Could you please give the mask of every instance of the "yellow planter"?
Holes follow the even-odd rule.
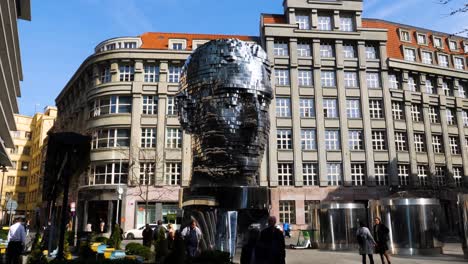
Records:
[[[72,260],[72,254],[69,253],[65,255],[66,260]]]
[[[43,250],[43,255],[47,256],[48,254],[48,250]]]
[[[104,258],[106,259],[110,259],[112,252],[115,251],[115,248],[108,248],[104,250]]]
[[[6,246],[4,245],[0,245],[0,254],[5,254],[6,252]]]
[[[90,247],[92,248],[90,249],[94,252],[97,252],[98,245],[99,246],[103,243],[97,242],[96,243],[92,243]]]

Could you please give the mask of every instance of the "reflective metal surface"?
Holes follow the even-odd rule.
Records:
[[[320,205],[320,243],[319,247],[322,249],[333,250],[346,250],[357,249],[358,245],[356,239],[356,232],[359,226],[359,222],[362,221],[367,222],[367,211],[364,204],[354,203],[347,203],[325,202]]]
[[[197,49],[186,62],[181,76],[180,89],[177,98],[180,115],[180,122],[184,130],[192,135],[193,171],[191,186],[256,186],[258,182],[258,172],[267,141],[270,127],[268,109],[273,96],[270,80],[270,69],[266,54],[259,45],[245,42],[235,39],[223,39],[210,41]]]
[[[393,254],[408,255],[427,255],[440,254],[443,246],[440,240],[440,231],[441,209],[440,204],[437,199],[415,198],[391,198],[387,199],[382,199],[378,201],[369,201],[369,208],[372,221],[377,216],[390,229],[389,239],[389,249]]]
[[[463,251],[466,259],[467,258],[468,260],[468,194],[459,194],[458,197],[458,203],[460,211],[460,222],[461,228],[460,232]]]

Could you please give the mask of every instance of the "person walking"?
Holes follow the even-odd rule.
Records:
[[[373,255],[374,251],[375,241],[370,231],[365,225],[365,224],[362,220],[359,224],[360,226],[357,231],[356,235],[359,246],[359,253],[362,257],[362,264],[366,264],[366,254],[369,258],[370,262],[370,264],[374,264]]]
[[[286,251],[285,250],[285,241],[284,236],[282,231],[275,226],[276,222],[276,217],[270,216],[268,219],[268,227],[261,231],[259,240],[257,246],[255,250],[255,257],[256,263],[261,264],[285,264]]]
[[[251,264],[255,263],[255,250],[259,236],[260,232],[257,228],[253,228],[249,230],[248,242],[247,240],[247,242],[242,248],[240,260],[240,264]]]
[[[20,257],[23,251],[26,240],[26,232],[22,222],[22,218],[16,218],[14,223],[9,229],[8,237],[7,258],[7,264],[20,264],[21,262]]]
[[[153,231],[148,223],[147,225],[146,223],[144,230],[142,231],[143,241],[143,245],[149,248],[151,248],[153,236]]]
[[[373,231],[374,237],[376,242],[375,253],[379,254],[381,259],[382,264],[385,264],[384,257],[385,255],[385,260],[386,258],[388,264],[391,264],[390,258],[387,252],[389,248],[388,246],[389,238],[389,229],[382,223],[380,218],[376,217],[374,220],[375,226],[374,224]]]
[[[197,225],[197,224],[196,220],[192,219],[191,224],[183,229],[181,234],[185,241],[187,253],[190,259],[198,255],[199,243],[202,238],[202,233],[200,229]]]
[[[168,224],[167,234],[168,244],[168,248],[170,251],[173,247],[173,243],[175,239],[175,230],[173,224]]]
[[[291,238],[290,231],[290,224],[286,222],[287,223],[283,223],[283,228],[284,236],[290,238]]]

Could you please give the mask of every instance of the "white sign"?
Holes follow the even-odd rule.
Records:
[[[17,201],[13,200],[8,200],[7,204],[6,205],[7,210],[10,211],[15,211],[17,209],[18,205]]]

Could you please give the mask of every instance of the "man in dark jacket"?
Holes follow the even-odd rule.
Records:
[[[149,224],[146,224],[145,228],[142,233],[143,239],[143,245],[147,247],[151,248],[151,244],[153,236],[153,231],[150,226]]]
[[[255,255],[256,263],[263,264],[285,264],[285,242],[284,237],[282,231],[275,227],[276,222],[276,218],[274,216],[270,216],[268,220],[268,227],[261,231],[260,236]]]
[[[381,259],[382,264],[385,264],[384,258],[384,256],[387,261],[388,264],[391,264],[390,257],[387,252],[389,248],[388,246],[389,236],[389,229],[382,223],[380,217],[375,217],[374,222],[375,224],[373,228],[375,241],[376,241],[375,253],[379,254]]]

